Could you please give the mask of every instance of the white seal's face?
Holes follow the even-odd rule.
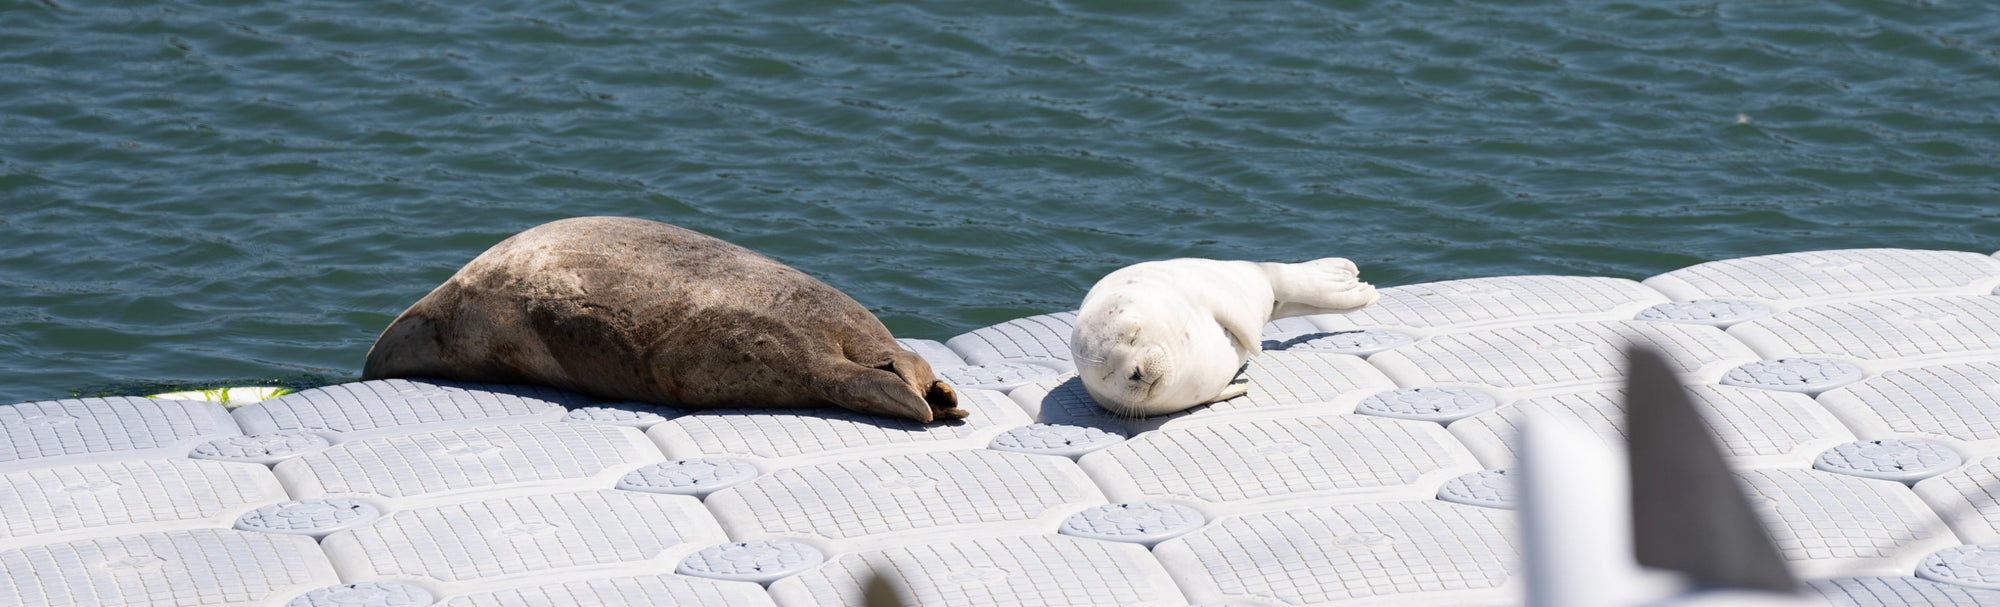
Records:
[[[1211,322],[1162,322],[1133,314],[1118,319],[1116,330],[1079,337],[1073,348],[1081,381],[1092,398],[1106,410],[1122,416],[1143,417],[1180,411],[1213,398],[1234,377],[1234,353],[1220,329]],[[1204,353],[1223,358],[1215,361],[1189,361],[1183,357],[1205,358]]]
[[[1131,416],[1148,416],[1149,405],[1159,401],[1158,395],[1169,381],[1173,367],[1171,353],[1159,343],[1139,344],[1137,327],[1128,327],[1112,340],[1096,341],[1078,350],[1077,354],[1088,359],[1087,363],[1078,365],[1081,380],[1094,400],[1113,413]]]

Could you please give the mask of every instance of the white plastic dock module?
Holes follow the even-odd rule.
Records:
[[[1059,424],[1086,427],[1129,436],[1138,432],[1157,427],[1172,415],[1150,418],[1132,418],[1115,415],[1099,406],[1089,394],[1079,378],[1072,373],[1036,382],[1009,392],[1009,397],[1019,404],[1035,422],[1046,424]]]
[[[1473,329],[1539,323],[1631,319],[1643,309],[1669,301],[1667,296],[1628,279],[1597,277],[1534,275],[1465,279],[1383,288],[1378,303],[1351,313],[1309,316],[1318,327],[1329,332],[1365,329],[1392,329],[1422,336]]]
[[[290,499],[269,470],[264,466],[180,458],[87,464],[37,469],[0,475],[0,549],[70,540],[85,537],[192,528],[229,528],[241,514],[264,504]]]
[[[448,598],[438,603],[438,607],[522,607],[576,605],[611,607],[771,607],[773,603],[762,587],[754,583],[711,580],[671,574],[580,580],[469,594]]]
[[[311,589],[338,582],[334,571],[311,538],[220,529],[192,529],[89,539],[0,551],[0,604],[45,607],[108,607],[171,605],[179,607],[276,606]]]
[[[2000,296],[1960,296],[1913,297],[1828,304],[1801,307],[1731,327],[1728,332],[1768,358],[1822,357],[1847,359],[1869,371],[1878,373],[1905,367],[2000,358]]]
[[[661,422],[686,414],[682,410],[650,404],[633,402],[612,402],[595,405],[572,408],[560,420],[567,422],[622,426],[634,428],[643,431]]]
[[[1700,411],[1730,464],[1738,468],[1781,466],[1805,468],[1824,450],[1855,439],[1833,415],[1802,394],[1724,386],[1686,386],[1694,406]],[[1621,452],[1627,439],[1624,388],[1605,388],[1594,390],[1563,393],[1525,399],[1493,411],[1454,422],[1448,427],[1489,469],[1517,466],[1515,443],[1521,419],[1530,411],[1574,421],[1592,430],[1610,447]]]
[[[1433,423],[1349,415],[1330,415],[1304,418],[1245,421],[1164,429],[1140,434],[1120,444],[1083,456],[1081,465],[1114,502],[1174,499],[1208,504],[1208,510],[1216,515],[1311,504],[1429,498],[1449,479],[1481,469],[1477,461],[1441,427]]]
[[[1519,604],[1521,587],[1512,574],[1519,556],[1512,541],[1515,512],[1430,500],[1316,507],[1224,518],[1197,532],[1159,544],[1154,553],[1196,602],[1304,606],[1364,605],[1430,607]]]
[[[1943,583],[1912,577],[1884,577],[1840,578],[1808,581],[1805,585],[1810,590],[1826,598],[1831,607],[1975,607],[2000,605],[2000,590],[1982,589]]]
[[[1250,387],[1244,396],[1195,408],[1174,419],[1172,423],[1192,423],[1230,413],[1285,414],[1351,413],[1356,403],[1367,397],[1397,387],[1388,377],[1359,357],[1350,355],[1306,352],[1267,351],[1252,358],[1242,375]]]
[[[1820,395],[1819,401],[1864,439],[1895,438],[1947,438],[1962,442],[1955,444],[1969,455],[2000,455],[2000,413],[1993,404],[2000,399],[2000,362],[1977,362],[1919,367],[1891,371]]]
[[[1360,400],[1396,387],[1394,383],[1363,359],[1351,355],[1310,352],[1267,351],[1251,359],[1241,377],[1248,382],[1248,394],[1231,400],[1200,406],[1179,413],[1143,418],[1122,417],[1105,410],[1092,399],[1075,374],[1068,374],[1026,385],[1008,394],[1039,422],[1099,428],[1127,435],[1164,426],[1192,423],[1238,414],[1259,416],[1308,415],[1351,412]]]
[[[274,470],[294,498],[338,496],[393,502],[403,507],[432,503],[469,490],[488,492],[503,488],[514,494],[613,487],[619,477],[636,468],[665,460],[656,448],[637,429],[608,425],[555,422],[537,422],[451,429],[346,442],[278,464]]]
[[[1023,362],[1043,364],[1068,371],[1075,369],[1069,344],[1077,319],[1075,311],[1069,311],[1022,318],[972,331],[947,340],[946,345],[961,356],[966,363],[974,365],[1009,362]]]
[[[909,607],[1009,607],[1027,605],[1054,607],[1182,607],[1189,604],[1160,564],[1141,545],[1083,539],[1058,535],[1035,535],[977,539],[964,539],[841,555],[817,569],[771,584],[770,594],[781,607],[837,607],[863,605],[862,584],[872,574],[881,576]]]
[[[1791,253],[1713,261],[1669,272],[1644,280],[1644,284],[1679,300],[1726,298],[1745,298],[1794,304],[1866,297],[1929,294],[1987,294],[2000,284],[2000,260],[1969,252],[1896,249],[1850,249]]]
[[[1930,508],[1907,487],[1892,481],[1867,479],[1816,470],[1764,469],[1739,472],[1751,502],[1794,572],[1803,578],[1909,574],[1925,555],[1942,548],[1959,544],[1958,538]]]
[[[1323,333],[1323,331],[1307,317],[1291,317],[1273,320],[1266,324],[1260,331],[1260,338],[1265,341],[1281,341],[1307,334]]]
[[[1076,464],[1068,459],[981,449],[869,458],[784,469],[711,495],[705,502],[733,539],[790,538],[818,545],[828,554],[961,537],[995,536],[1054,531],[1066,516],[1107,501]]]
[[[481,591],[495,587],[623,575],[654,574],[672,569],[683,557],[709,545],[727,541],[721,529],[693,497],[624,491],[599,491],[506,497],[394,512],[361,527],[332,534],[320,544],[345,580],[403,582],[428,587],[444,595]]]
[[[241,407],[232,412],[245,433],[258,434],[289,430],[303,430],[342,435],[346,438],[432,429],[555,420],[565,416],[566,408],[593,405],[598,401],[576,394],[547,387],[464,383],[451,381],[390,379],[339,384],[316,388]]]
[[[1771,305],[1743,299],[1700,299],[1696,300],[1668,302],[1647,308],[1636,315],[1635,320],[1707,325],[1721,328],[1770,315],[1773,311]]]
[[[195,446],[213,440],[242,434],[223,406],[212,402],[115,397],[32,402],[0,407],[0,473],[41,467],[93,462],[186,456]]]
[[[919,355],[936,371],[967,365],[963,358],[944,344],[933,340],[921,339],[897,338],[896,342],[903,349]]]
[[[1040,380],[1064,374],[1068,371],[1051,366],[1033,363],[1006,362],[953,367],[936,371],[936,377],[958,390],[975,389],[1006,391]]]
[[[1662,353],[1688,383],[1715,383],[1727,370],[1759,359],[1755,352],[1719,329],[1707,326],[1635,321],[1608,321],[1537,325],[1444,335],[1376,355],[1369,360],[1403,387],[1450,385],[1488,386],[1508,391],[1503,400],[1526,391],[1617,382],[1623,379],[1626,349],[1633,344],[1648,346]]]
[[[1957,470],[1917,482],[1914,487],[1916,493],[1948,522],[1953,530],[1968,543],[1988,544],[2000,542],[2000,457],[1985,457]]]
[[[769,468],[864,455],[984,448],[994,437],[1010,429],[1033,423],[1026,413],[1002,393],[983,390],[963,390],[958,393],[959,407],[968,411],[968,417],[960,422],[927,424],[833,408],[805,410],[734,409],[698,412],[663,423],[648,430],[648,436],[671,460],[719,456],[755,459]]]
[[[1990,544],[1950,546],[1926,556],[1918,566],[1916,573],[1920,578],[1963,586],[1992,590],[2000,590],[2000,545]]]
[[[1579,420],[1611,444],[1623,444],[1622,390],[1628,345],[1651,346],[1674,365],[1795,573],[1838,606],[2000,604],[2000,291],[2000,260],[1983,254],[1879,249],[1801,253],[1707,263],[1646,280],[1542,275],[1495,277],[1383,288],[1381,302],[1351,314],[1280,319],[1263,327],[1264,349],[1243,372],[1247,395],[1149,419],[1114,416],[1090,400],[1070,364],[1073,311],[1022,318],[939,341],[898,340],[955,385],[968,420],[927,424],[829,408],[696,410],[610,401],[548,388],[397,379],[326,386],[225,411],[217,403],[120,397],[0,405],[0,605],[335,605],[501,607],[556,604],[857,606],[872,571],[913,605],[1519,606],[1512,434],[1525,410]]]

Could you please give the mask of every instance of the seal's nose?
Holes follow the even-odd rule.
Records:
[[[1142,393],[1151,395],[1167,378],[1169,358],[1164,348],[1157,346],[1149,346],[1137,360],[1131,378],[1133,382],[1143,387]]]

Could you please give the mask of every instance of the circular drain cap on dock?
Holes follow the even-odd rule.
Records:
[[[810,545],[789,540],[753,540],[709,547],[685,558],[675,572],[685,575],[733,581],[747,581],[765,584],[815,567],[824,560],[824,553]]]
[[[1635,318],[1640,320],[1696,324],[1725,327],[1745,321],[1769,315],[1771,311],[1769,307],[1759,303],[1745,300],[1711,299],[1665,303],[1653,306],[1638,313]]]
[[[667,417],[650,411],[608,406],[588,406],[570,410],[562,419],[569,422],[588,423],[632,427],[644,430],[653,425],[666,421]]]
[[[1438,498],[1444,501],[1476,506],[1505,509],[1515,509],[1518,505],[1518,487],[1509,470],[1484,470],[1459,476],[1446,482],[1439,491]]]
[[[936,370],[937,377],[956,388],[984,389],[1004,391],[1065,373],[1051,367],[1025,363],[996,363],[990,364],[954,367]]]
[[[1123,436],[1095,428],[1061,424],[1041,424],[1037,423],[1012,429],[995,437],[989,445],[990,449],[1076,458],[1093,451],[1114,445],[1124,440]]]
[[[694,459],[657,463],[626,473],[616,485],[616,489],[655,493],[688,495],[703,497],[713,492],[757,477],[760,473],[756,467],[745,461],[727,458],[699,458]]]
[[[1981,544],[1957,546],[1937,551],[1923,559],[1917,569],[1917,577],[1948,583],[1979,588],[2000,589],[2000,544]]]
[[[271,465],[296,457],[319,451],[332,445],[328,439],[318,434],[302,431],[282,431],[260,434],[234,436],[213,440],[196,446],[189,454],[191,458],[252,463]]]
[[[325,587],[313,590],[286,603],[284,607],[423,607],[434,603],[434,597],[429,591],[417,586],[392,582],[363,582]]]
[[[329,499],[314,498],[279,503],[261,507],[244,514],[234,524],[238,530],[322,537],[340,530],[354,527],[378,517],[382,512],[373,506],[353,499],[335,498]]]
[[[1814,394],[1863,379],[1864,374],[1858,367],[1843,361],[1831,359],[1793,358],[1747,363],[1727,372],[1720,382],[1725,385]]]
[[[1082,511],[1065,519],[1058,530],[1062,534],[1093,539],[1151,545],[1199,529],[1205,522],[1203,515],[1192,508],[1177,504],[1161,502],[1141,502],[1103,505]]]
[[[1299,336],[1304,340],[1295,342],[1287,341],[1282,350],[1289,351],[1325,352],[1363,356],[1367,356],[1414,342],[1414,338],[1408,334],[1380,329],[1363,329]]]
[[[1906,439],[1881,439],[1845,443],[1826,450],[1815,460],[1814,467],[1821,470],[1862,477],[1910,483],[1954,469],[1963,461],[1960,455],[1948,447],[1935,442]]]
[[[1498,407],[1498,401],[1486,393],[1470,389],[1451,387],[1424,387],[1392,390],[1371,396],[1357,404],[1356,413],[1385,417],[1446,423]]]

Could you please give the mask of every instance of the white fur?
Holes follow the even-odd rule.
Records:
[[[1188,259],[1145,262],[1117,270],[1101,279],[1084,298],[1071,341],[1073,359],[1082,382],[1094,400],[1111,412],[1131,416],[1160,415],[1242,395],[1245,387],[1231,384],[1238,371],[1261,350],[1261,328],[1273,319],[1313,314],[1350,312],[1376,302],[1377,293],[1371,285],[1359,281],[1357,268],[1346,259],[1329,258],[1294,264]]]

